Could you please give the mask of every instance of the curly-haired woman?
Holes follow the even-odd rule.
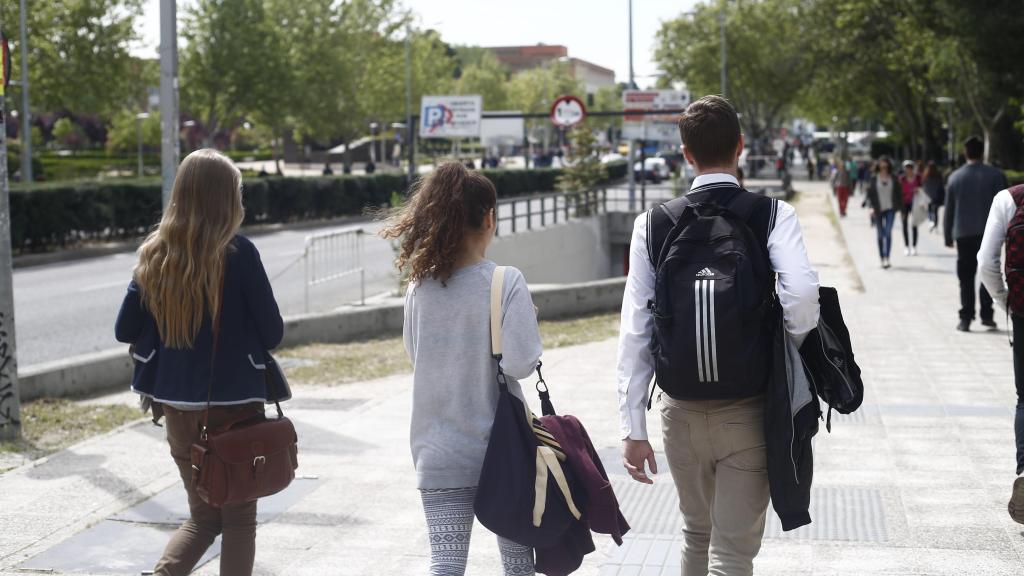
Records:
[[[388,238],[402,238],[397,268],[408,271],[411,280],[405,300],[404,343],[414,367],[411,448],[427,522],[431,548],[430,575],[461,575],[465,573],[473,518],[473,501],[500,392],[494,380],[496,365],[490,351],[490,282],[496,264],[484,258],[496,228],[496,190],[488,178],[457,163],[446,163],[427,176],[412,194],[408,203],[393,216],[381,234]],[[535,309],[522,273],[511,267],[506,270],[502,307],[503,352],[501,362],[506,375],[517,380],[531,375],[542,351]],[[505,575],[534,575],[533,550],[499,537],[499,545]],[[520,384],[510,380],[509,389],[522,400]]]

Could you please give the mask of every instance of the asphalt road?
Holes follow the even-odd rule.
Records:
[[[136,259],[135,253],[129,252],[96,258],[16,269],[14,275],[16,335],[19,364],[22,368],[35,364],[108,349],[118,346],[113,336],[113,325]],[[302,313],[305,309],[305,275],[301,258],[306,236],[322,232],[363,228],[368,232],[364,237],[363,263],[367,297],[395,290],[398,283],[393,268],[394,253],[390,243],[375,235],[381,224],[371,223],[274,232],[251,237],[260,252],[284,316]],[[323,311],[360,301],[359,275],[353,275],[313,287],[311,291],[310,312]],[[614,211],[626,210],[628,203],[628,190],[624,185],[608,189],[608,209]],[[655,185],[648,183],[647,204],[671,197],[670,187],[665,183]],[[512,206],[506,203],[499,207],[500,235],[512,234]],[[516,203],[517,231],[527,229],[526,201]],[[530,219],[533,228],[542,226],[539,199],[531,202]],[[544,225],[551,225],[555,200],[550,198],[544,202],[548,213],[543,219]],[[564,221],[564,200],[560,200],[558,222]],[[641,193],[638,185],[635,206],[639,209]]]
[[[19,363],[22,368],[34,364],[107,349],[118,346],[113,334],[113,325],[136,260],[135,254],[130,252],[91,259],[18,269],[14,273],[16,335]],[[368,224],[275,232],[251,237],[261,255],[283,315],[302,314],[305,306],[304,271],[299,259],[303,252],[305,236],[325,231],[363,228],[373,233],[380,225]],[[395,289],[395,277],[392,271],[393,252],[389,243],[371,233],[364,236],[363,264],[366,271],[366,292],[368,296]],[[311,311],[321,311],[360,300],[360,291],[358,274],[315,287],[311,292]]]

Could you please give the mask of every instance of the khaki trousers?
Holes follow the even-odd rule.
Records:
[[[191,446],[200,439],[204,411],[180,411],[164,405],[166,428],[171,453],[186,488],[191,517],[174,533],[154,571],[155,576],[188,576],[217,536],[222,534],[220,576],[250,576],[254,566],[257,506],[256,501],[219,508],[214,508],[205,503],[192,487]],[[256,403],[229,407],[214,407],[210,408],[209,427],[214,428],[261,413],[264,405]]]
[[[662,394],[661,409],[665,450],[671,473],[679,495],[680,509],[684,518],[681,576],[749,576],[753,574],[753,560],[759,551],[764,531],[769,495],[764,428],[764,401],[762,396],[738,400],[681,401]]]

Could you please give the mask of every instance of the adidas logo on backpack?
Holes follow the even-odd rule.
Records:
[[[696,277],[701,278],[707,278],[712,277],[716,274],[709,268],[704,268],[696,273]]]

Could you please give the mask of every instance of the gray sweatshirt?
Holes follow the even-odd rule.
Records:
[[[417,488],[424,489],[460,488],[477,486],[498,400],[495,363],[490,351],[490,281],[496,263],[485,261],[457,270],[444,288],[439,281],[427,279],[411,285],[407,291],[404,321],[404,343],[413,365],[413,400],[410,441],[417,477]],[[506,271],[502,309],[503,356],[502,368],[510,378],[509,387],[513,394],[523,400],[519,381],[533,372],[542,350],[536,312],[523,274],[510,266]]]

